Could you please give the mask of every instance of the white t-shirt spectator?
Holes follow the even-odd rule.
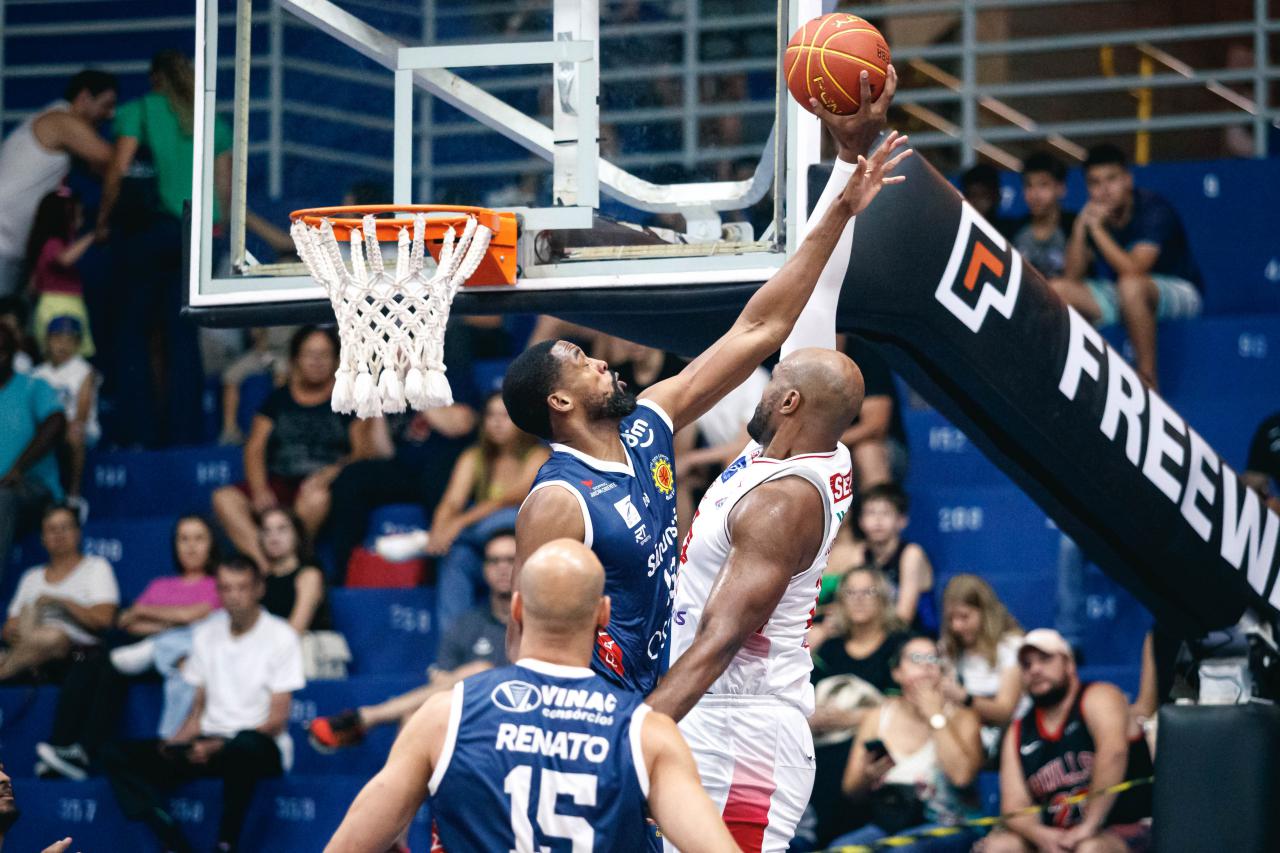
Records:
[[[994,666],[983,655],[968,650],[956,663],[957,674],[966,691],[972,696],[988,698],[998,694],[1003,673],[1018,666],[1017,652],[1022,639],[1019,634],[1008,634],[1001,639],[996,648],[996,662]],[[989,754],[993,752],[1001,734],[1001,728],[993,726],[983,726],[981,734],[983,743]],[[1028,702],[1024,695],[1015,714],[1015,719]]]
[[[44,362],[33,369],[31,375],[43,379],[55,390],[62,405],[68,421],[75,420],[79,403],[79,395],[86,379],[94,378],[94,369],[81,355],[76,355],[60,366],[56,366],[48,362]],[[101,434],[98,418],[96,399],[90,407],[85,429],[85,436],[90,447],[97,442]]]
[[[303,656],[299,638],[287,622],[262,610],[252,629],[238,636],[232,635],[229,615],[224,611],[215,612],[198,623],[193,630],[192,652],[183,668],[184,679],[193,686],[205,688],[205,704],[200,723],[201,734],[231,738],[240,731],[256,729],[267,721],[272,693],[293,693],[305,686]],[[287,770],[292,765],[293,745],[287,730],[274,738],[281,753],[282,766]]]
[[[75,569],[58,583],[50,583],[46,578],[47,566],[41,565],[27,570],[21,578],[8,610],[8,617],[17,617],[24,607],[45,595],[66,599],[85,607],[103,604],[119,605],[119,590],[112,567],[105,559],[92,555],[85,555]],[[59,626],[75,644],[88,646],[98,644],[99,639],[58,607],[47,607],[39,615],[41,624]]]

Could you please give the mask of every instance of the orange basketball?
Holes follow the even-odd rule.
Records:
[[[831,113],[845,115],[855,112],[859,106],[861,70],[868,70],[870,88],[873,99],[883,90],[888,67],[891,60],[889,47],[879,30],[860,16],[842,13],[832,13],[812,19],[793,35],[785,51],[784,68],[788,87],[793,97],[806,109],[812,111],[809,100],[814,97]]]

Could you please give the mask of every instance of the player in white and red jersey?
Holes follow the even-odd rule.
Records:
[[[815,767],[813,745],[807,719],[815,711],[807,637],[831,545],[852,500],[852,462],[840,437],[859,412],[865,390],[860,371],[847,356],[834,350],[836,303],[849,261],[853,224],[849,223],[787,345],[747,429],[753,440],[706,492],[693,519],[680,553],[669,640],[670,669],[649,698],[649,704],[676,719],[694,754],[703,783],[742,851],[786,851],[812,792]],[[851,131],[867,125],[824,115],[841,148],[832,178],[813,215],[819,217],[853,166]],[[863,102],[880,121],[893,93],[892,78],[880,101],[871,103],[864,79]],[[791,351],[799,340],[809,347]]]

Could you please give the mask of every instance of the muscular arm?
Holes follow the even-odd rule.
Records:
[[[1094,763],[1089,787],[1091,791],[1099,791],[1124,781],[1127,768],[1129,745],[1128,731],[1129,725],[1128,706],[1124,696],[1118,688],[1103,682],[1089,687],[1082,700],[1081,710],[1095,745]],[[1083,823],[1093,833],[1101,829],[1116,798],[1115,793],[1092,798],[1085,803]]]
[[[822,499],[812,484],[798,477],[787,477],[761,485],[743,497],[728,518],[732,548],[714,583],[698,625],[692,645],[671,668],[648,700],[650,706],[678,720],[684,717],[726,668],[749,637],[768,621],[793,576],[812,563],[822,545],[824,531]],[[695,521],[693,535],[698,535]]]
[[[32,130],[45,148],[59,148],[83,161],[93,171],[100,174],[105,171],[112,159],[112,146],[101,137],[89,122],[67,111],[54,111],[46,114],[36,121]]]
[[[520,509],[516,524],[517,555],[512,580],[512,588],[518,588],[519,573],[524,561],[541,546],[556,539],[565,538],[586,542],[586,528],[581,506],[576,496],[562,486],[549,486],[530,494]],[[514,661],[519,659],[520,630],[514,619],[510,620],[507,627],[507,660]]]
[[[433,696],[415,713],[395,741],[385,766],[361,791],[326,849],[330,853],[382,853],[390,848],[428,793],[428,785],[447,731],[452,694],[445,692]]]
[[[1001,800],[1000,812],[1006,814],[1032,805],[1032,799],[1024,778],[1019,753],[1019,745],[1016,737],[1017,729],[1011,726],[1005,733],[1001,754],[999,775]],[[1046,829],[1037,815],[1024,815],[1008,819],[1007,826],[1009,830],[1026,839],[1036,845]],[[1060,834],[1062,830],[1055,830]]]
[[[690,751],[672,720],[658,712],[653,712],[644,717],[641,735],[642,750],[649,777],[648,805],[663,834],[677,848],[685,853],[737,853],[739,848],[701,784],[697,768]]]
[[[893,156],[906,138],[891,135],[865,165],[860,165],[829,209],[811,229],[800,247],[781,269],[753,295],[729,331],[676,376],[655,385],[640,396],[656,401],[671,417],[677,431],[697,419],[742,382],[763,359],[781,347],[811,295],[849,220],[868,205],[885,182],[898,180],[885,177],[909,151]]]

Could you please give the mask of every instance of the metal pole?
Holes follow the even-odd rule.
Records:
[[[233,271],[240,271],[245,265],[245,230],[247,199],[247,171],[249,124],[249,84],[251,53],[252,15],[252,0],[237,0],[236,35],[234,61],[233,140],[230,211],[223,211],[224,216],[229,213],[230,264]],[[216,111],[212,121],[216,121]]]
[[[976,74],[977,55],[976,19],[977,13],[974,0],[964,0],[961,12],[962,36],[961,77],[961,129],[962,133],[961,164],[967,168],[976,162],[977,135]]]
[[[283,13],[277,0],[271,0],[269,15],[269,122],[268,145],[268,190],[271,200],[278,200],[282,195],[283,99]]]
[[[698,130],[699,79],[698,70],[698,32],[700,21],[700,0],[684,0],[685,7],[683,49],[683,117],[682,148],[683,164],[686,169],[692,170],[696,166],[695,159],[698,148]]]
[[[1269,64],[1268,35],[1268,0],[1255,0],[1254,63],[1254,98],[1256,110],[1254,120],[1254,157],[1267,157],[1269,130],[1268,113],[1269,109],[1268,84],[1266,73]]]
[[[421,92],[418,106],[419,120],[418,153],[418,178],[416,198],[425,203],[430,203],[433,198],[433,99],[429,93]],[[434,45],[436,40],[436,28],[435,24],[436,8],[435,0],[422,0],[422,45],[427,46]]]
[[[393,204],[411,204],[412,186],[413,116],[414,99],[413,70],[396,69],[395,74],[394,106],[393,155]]]

